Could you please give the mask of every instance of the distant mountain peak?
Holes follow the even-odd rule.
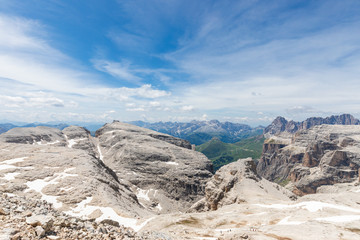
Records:
[[[320,117],[311,117],[301,122],[296,122],[292,120],[288,121],[284,117],[278,116],[269,126],[264,129],[264,135],[268,137],[272,135],[278,134],[282,132],[294,133],[300,130],[304,129],[308,129],[314,126],[319,125],[325,124],[334,125],[359,125],[360,121],[354,117],[350,114],[343,114],[341,115],[333,115],[329,117],[324,118]]]

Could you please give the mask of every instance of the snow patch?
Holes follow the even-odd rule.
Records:
[[[13,173],[8,173],[4,175],[3,179],[8,180],[12,180],[16,178],[14,177],[18,175],[21,173],[15,172]]]
[[[92,201],[93,197],[87,197],[87,198],[78,204],[77,207],[73,208],[72,207],[70,211],[63,212],[65,213],[76,217],[84,217],[86,218],[92,213],[96,210],[100,210],[103,214],[95,220],[99,222],[105,219],[111,219],[118,222],[126,227],[130,227],[134,229],[134,231],[138,231],[142,228],[150,221],[155,217],[148,219],[139,225],[137,219],[121,217],[110,207],[106,207],[94,206],[87,205]]]
[[[44,144],[41,142],[45,140],[42,140],[37,142],[36,141],[37,145],[52,145],[60,142],[61,141],[57,140],[54,142],[44,143]],[[33,145],[35,144],[34,142]]]
[[[55,208],[59,208],[62,207],[62,203],[57,201],[57,196],[45,195],[47,194],[42,193],[42,189],[48,185],[53,184],[58,184],[60,179],[62,179],[68,177],[74,177],[79,175],[77,174],[72,174],[66,173],[73,170],[76,168],[68,168],[63,171],[63,172],[54,174],[55,178],[53,178],[53,176],[45,178],[46,179],[37,179],[33,181],[29,181],[25,183],[28,187],[29,188],[24,191],[25,193],[30,191],[33,190],[40,193],[42,196],[41,200],[45,200],[51,203],[52,203]]]
[[[287,216],[277,223],[277,225],[299,225],[304,223],[307,221],[288,221],[290,217],[291,216]]]
[[[103,161],[103,157],[100,147],[99,143],[97,146],[97,147],[99,155],[100,160]]]
[[[73,189],[75,188],[73,187],[64,187],[66,188],[63,187],[58,190],[63,191],[69,191]]]
[[[165,164],[172,165],[180,165],[176,162],[164,162]]]
[[[342,216],[325,217],[321,218],[317,218],[314,220],[321,221],[332,222],[337,223],[348,222],[360,220],[360,215],[340,215]]]
[[[154,190],[153,189],[145,190],[138,188],[137,191],[138,189],[138,193],[136,195],[138,199],[142,199],[148,201],[150,201],[150,199],[148,195],[149,195],[150,191]]]
[[[270,205],[260,204],[254,204],[254,205],[266,208],[282,209],[295,208],[300,208],[308,210],[309,212],[313,212],[320,211],[324,208],[330,208],[349,212],[353,212],[360,213],[360,209],[357,209],[345,206],[332,204],[322,202],[314,201],[309,201],[307,202],[302,202],[295,204],[291,205],[283,204],[274,204]]]
[[[21,158],[17,158],[4,161],[0,162],[0,170],[2,170],[14,168],[20,168],[22,167],[18,167],[11,164],[13,164],[24,161],[25,158],[26,158],[28,157],[23,157]]]
[[[21,158],[17,158],[4,161],[1,163],[8,164],[12,164],[20,162],[23,162],[25,158],[26,158],[28,157],[23,157]]]
[[[159,202],[158,205],[154,208],[157,209],[160,211],[163,209],[160,204]]]

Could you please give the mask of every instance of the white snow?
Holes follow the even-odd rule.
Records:
[[[0,170],[3,170],[13,168],[18,168],[12,165],[1,164],[0,166]]]
[[[71,139],[69,140],[67,135],[64,135],[66,140],[68,143],[68,147],[71,148],[73,147],[73,145],[77,144],[78,141],[86,140],[88,138],[73,139]]]
[[[21,173],[15,172],[13,173],[8,173],[4,175],[3,179],[8,180],[12,180],[16,178],[14,177],[18,175]]]
[[[164,162],[165,164],[172,165],[180,165],[176,162]]]
[[[329,217],[317,218],[314,220],[321,221],[332,222],[339,223],[344,222],[348,222],[360,220],[360,215],[343,215],[339,216],[335,216]]]
[[[129,218],[122,217],[117,214],[112,208],[108,207],[93,206],[87,205],[92,201],[92,197],[87,197],[87,198],[78,204],[76,208],[72,208],[70,211],[66,211],[65,213],[73,216],[80,217],[86,217],[98,209],[103,213],[100,217],[96,219],[97,223],[105,219],[111,219],[118,222],[122,225],[133,228],[135,230],[133,231],[138,231],[142,228],[150,221],[155,217],[148,219],[139,225],[137,219]]]
[[[97,145],[97,148],[99,153],[99,157],[101,161],[103,161],[103,157],[100,147],[100,145]]]
[[[154,189],[144,190],[139,188],[137,189],[138,191],[137,195],[136,193],[137,198],[142,199],[147,201],[151,201],[150,200],[149,196],[148,196],[151,190],[152,190]]]
[[[26,158],[28,157],[23,157],[21,158],[17,158],[4,161],[0,162],[0,170],[2,170],[14,168],[21,168],[19,167],[12,165],[13,164],[24,161],[25,158]]]
[[[69,191],[75,188],[73,187],[64,187],[66,188],[63,187],[58,189],[61,191]]]
[[[304,223],[307,221],[288,221],[290,217],[291,216],[287,216],[277,223],[277,225],[299,225]]]
[[[160,204],[159,202],[158,204],[155,208],[159,210],[160,211],[163,209]]]
[[[296,204],[291,205],[283,204],[274,204],[270,205],[258,204],[254,204],[254,205],[266,208],[282,209],[293,208],[300,208],[308,210],[309,212],[313,212],[320,211],[324,208],[330,208],[349,212],[353,212],[360,213],[360,209],[357,209],[345,206],[332,204],[316,201],[309,201],[305,202],[301,202]]]
[[[76,169],[74,168],[68,168],[63,171],[63,172],[54,174],[55,178],[53,178],[53,176],[45,178],[46,179],[37,179],[33,181],[29,181],[25,183],[25,184],[30,188],[25,190],[25,193],[30,191],[33,190],[40,193],[42,196],[42,200],[45,200],[51,203],[52,203],[55,208],[59,208],[62,207],[62,203],[57,201],[57,196],[52,196],[42,193],[42,189],[48,185],[51,184],[58,184],[60,179],[67,177],[74,177],[79,175],[77,174],[68,174],[67,172]]]
[[[249,214],[246,216],[258,216],[263,215],[268,213],[266,212],[261,212],[259,213]],[[228,213],[233,213],[231,212],[230,212]]]
[[[52,142],[41,144],[43,143],[41,142],[45,140],[39,140],[41,141],[35,142],[39,145],[51,145],[61,142],[58,140],[54,141],[56,142]],[[35,143],[32,144],[35,145]]]
[[[26,157],[21,157],[23,158],[18,158],[7,160],[0,163],[8,164],[12,164],[24,161],[25,158],[28,158]]]
[[[71,148],[72,148],[72,146],[76,144],[76,141],[74,139],[70,139],[69,141],[68,139],[68,147]]]

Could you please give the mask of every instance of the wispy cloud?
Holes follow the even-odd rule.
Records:
[[[141,80],[142,79],[138,77],[133,74],[129,68],[130,64],[126,62],[115,62],[104,60],[95,60],[97,59],[93,60],[94,66],[97,70],[105,72],[119,79],[119,80],[123,80],[131,82],[138,84],[140,84]]]

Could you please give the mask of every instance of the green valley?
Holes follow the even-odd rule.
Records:
[[[203,153],[205,155],[213,162],[214,167],[214,171],[218,170],[221,167],[225,165],[235,161],[241,158],[251,157],[254,159],[260,158],[262,152],[262,148],[265,138],[261,135],[258,136],[250,137],[235,143],[225,143],[215,137],[209,141],[196,147],[196,150]]]

